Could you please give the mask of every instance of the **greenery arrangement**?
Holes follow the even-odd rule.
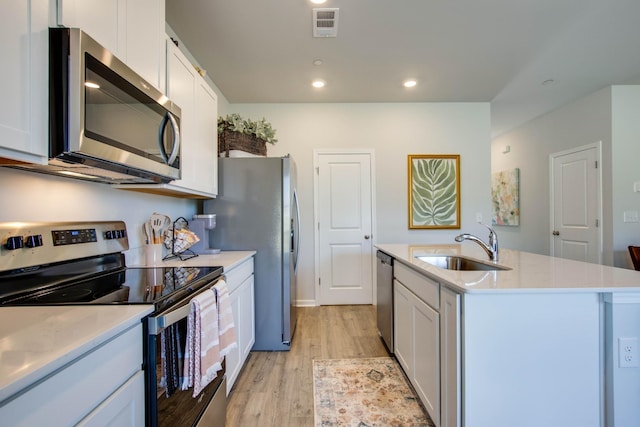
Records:
[[[268,143],[273,145],[277,142],[276,133],[271,124],[264,118],[262,120],[256,121],[242,118],[238,113],[228,114],[226,117],[219,116],[218,121],[218,130],[221,135],[226,130],[233,131],[252,136],[263,140]]]

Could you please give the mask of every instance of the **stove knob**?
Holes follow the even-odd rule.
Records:
[[[19,249],[23,247],[23,240],[22,236],[13,236],[7,238],[7,243],[6,241],[5,247],[10,250],[14,250]]]
[[[30,235],[25,238],[24,243],[26,247],[33,248],[41,246],[43,246],[43,242],[42,235]]]

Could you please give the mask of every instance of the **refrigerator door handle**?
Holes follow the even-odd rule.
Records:
[[[300,236],[299,230],[300,224],[300,213],[297,192],[294,188],[293,195],[294,206],[296,218],[296,223],[294,227],[292,227],[292,234],[296,234],[295,235],[295,245],[293,239],[294,236],[292,235],[292,249],[294,253],[293,260],[294,258],[294,272],[298,273],[297,272],[298,256],[299,252]]]

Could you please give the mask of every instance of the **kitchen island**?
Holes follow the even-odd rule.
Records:
[[[435,245],[377,244],[377,248],[394,258],[394,298],[395,354],[434,421],[438,426],[493,427],[532,426],[640,426],[640,370],[637,366],[637,348],[629,355],[619,353],[627,339],[640,336],[640,272],[503,249],[498,263],[491,262],[479,246],[469,243]],[[506,269],[458,271],[437,267],[416,257],[444,255],[464,257]],[[627,355],[634,361],[628,364]]]

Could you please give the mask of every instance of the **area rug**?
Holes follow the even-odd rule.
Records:
[[[313,360],[314,390],[314,415],[316,427],[334,427],[341,426],[376,427],[381,426],[430,427],[434,425],[423,409],[413,391],[409,386],[396,361],[388,356],[377,358]]]

